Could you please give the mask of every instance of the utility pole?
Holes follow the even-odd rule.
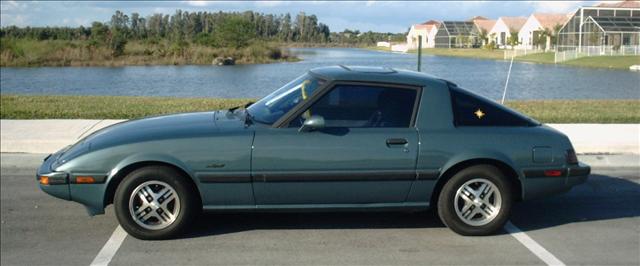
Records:
[[[418,56],[417,67],[417,71],[420,72],[421,70],[421,64],[422,46],[422,36],[420,35],[418,35]]]

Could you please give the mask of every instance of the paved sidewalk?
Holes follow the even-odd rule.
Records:
[[[52,153],[64,147],[97,130],[125,120],[60,120],[53,119],[49,120],[0,120],[1,146],[0,152],[43,153]],[[640,124],[548,124],[552,127],[568,135],[572,142],[577,153],[582,154],[640,154]]]
[[[74,143],[83,137],[97,130],[125,120],[94,120],[72,119],[62,120],[52,119],[46,120],[0,120],[0,139],[1,145],[0,152],[4,153],[8,152],[15,153],[52,153],[66,146]]]

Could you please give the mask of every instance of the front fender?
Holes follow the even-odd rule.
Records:
[[[151,153],[139,153],[130,155],[121,160],[116,166],[112,168],[108,175],[106,183],[110,183],[123,169],[134,164],[152,162],[157,162],[167,164],[174,166],[185,172],[195,183],[199,183],[194,179],[194,174],[193,170],[189,168],[186,164],[177,158],[173,156],[167,154]]]
[[[136,153],[128,156],[121,160],[116,166],[112,168],[107,177],[106,183],[108,190],[115,189],[124,176],[124,170],[126,173],[126,168],[140,164],[166,164],[177,168],[184,172],[191,179],[198,189],[199,193],[203,190],[200,189],[200,183],[195,178],[195,173],[186,163],[175,157],[167,154],[155,153]],[[108,201],[109,193],[105,193],[103,201],[103,206],[106,206]]]

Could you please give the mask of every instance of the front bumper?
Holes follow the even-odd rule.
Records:
[[[539,168],[522,170],[524,178],[522,179],[523,187],[523,199],[528,200],[563,193],[568,191],[574,186],[585,183],[591,171],[590,166],[583,163],[579,163],[576,165],[571,165],[567,167]],[[560,175],[554,176],[550,176],[547,174],[555,172],[560,171]]]
[[[105,182],[107,177],[106,173],[69,173],[58,171],[54,171],[51,166],[55,162],[62,152],[63,151],[47,156],[42,164],[37,171],[36,175],[36,179],[41,190],[50,195],[61,199],[74,201],[84,205],[90,215],[104,214],[104,195],[106,188]],[[93,183],[78,183],[77,178],[87,176],[92,177]],[[46,177],[48,181],[46,185],[40,180]]]

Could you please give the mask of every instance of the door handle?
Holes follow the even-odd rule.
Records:
[[[408,143],[408,141],[406,139],[402,138],[390,138],[386,140],[386,144],[389,146],[394,145],[404,145]]]

